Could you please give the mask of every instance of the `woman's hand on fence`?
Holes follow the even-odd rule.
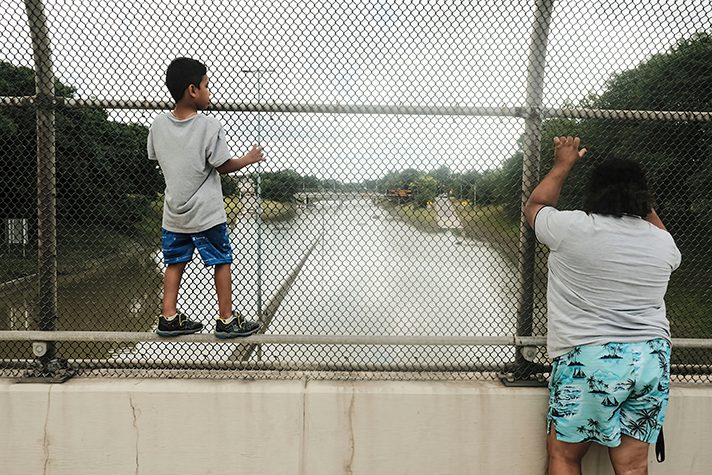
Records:
[[[553,137],[554,147],[554,165],[564,166],[569,169],[580,159],[587,153],[587,148],[578,149],[581,141],[579,137],[563,136]]]
[[[580,137],[563,136],[558,137],[554,137],[554,166],[535,188],[527,201],[524,211],[527,221],[532,228],[534,227],[534,221],[537,214],[542,207],[547,206],[556,206],[560,195],[561,189],[573,165],[586,154],[587,150],[584,148],[579,150],[580,141]]]

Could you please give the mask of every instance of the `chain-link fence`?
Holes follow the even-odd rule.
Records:
[[[666,300],[675,344],[672,372],[687,380],[704,380],[712,367],[712,251],[712,6],[707,0],[676,2],[608,1],[288,1],[168,2],[9,0],[0,23],[0,154],[1,158],[0,370],[15,375],[36,367],[49,374],[73,368],[102,374],[184,376],[286,375],[308,370],[408,377],[424,372],[458,379],[500,372],[517,381],[546,372],[546,254],[520,216],[523,199],[551,164],[553,135],[580,135],[590,152],[565,184],[560,206],[578,208],[588,169],[609,155],[629,156],[642,162],[656,191],[656,207],[683,253],[683,264],[671,280]],[[192,56],[207,63],[213,97],[209,114],[221,120],[235,156],[261,144],[269,161],[222,178],[233,252],[233,294],[237,310],[261,322],[264,332],[242,341],[219,342],[212,334],[217,308],[212,273],[195,258],[180,284],[179,308],[207,326],[201,334],[166,341],[153,335],[161,305],[163,263],[159,245],[164,182],[159,169],[146,156],[147,127],[158,113],[173,106],[164,84],[166,66],[176,56]]]

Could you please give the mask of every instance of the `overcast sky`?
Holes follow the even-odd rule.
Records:
[[[534,1],[389,0],[295,1],[130,1],[46,0],[56,74],[63,83],[77,87],[77,96],[107,99],[169,100],[163,83],[165,68],[175,55],[194,56],[207,64],[215,100],[245,102],[258,99],[257,75],[241,73],[242,69],[267,69],[258,86],[264,103],[288,103],[468,106],[522,106],[526,95],[526,71]],[[279,114],[259,114],[263,142],[269,158],[268,169],[293,168],[301,172],[348,181],[377,177],[390,170],[412,167],[428,170],[444,164],[457,171],[494,168],[513,153],[523,125],[522,119],[500,118]],[[557,0],[552,19],[545,85],[545,106],[576,102],[590,93],[601,92],[612,75],[632,67],[699,31],[712,31],[712,3],[708,0],[645,1]],[[23,1],[11,0],[0,21],[1,58],[26,67],[33,64]],[[219,113],[237,154],[257,139],[258,114]],[[157,111],[114,111],[112,118],[148,124]]]

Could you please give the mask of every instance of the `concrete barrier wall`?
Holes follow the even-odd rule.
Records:
[[[4,475],[51,474],[300,474],[308,475],[363,474],[425,474],[429,475],[490,474],[544,474],[546,464],[544,423],[548,392],[542,388],[506,388],[495,382],[373,381],[340,381],[75,379],[61,385],[20,384],[0,379],[0,473]],[[712,474],[712,386],[676,386],[672,389],[670,406],[665,426],[668,461],[657,464],[650,450],[650,474]],[[583,474],[612,474],[606,452],[596,447],[586,457]]]

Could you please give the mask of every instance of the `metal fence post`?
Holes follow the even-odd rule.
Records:
[[[523,140],[523,154],[521,200],[518,252],[518,291],[517,336],[528,336],[532,334],[533,326],[534,278],[535,266],[535,235],[529,227],[524,216],[524,207],[538,180],[541,137],[543,87],[545,72],[547,45],[554,0],[537,0],[535,8],[528,62],[526,107],[528,111],[526,116]],[[514,380],[528,379],[534,365],[523,355],[526,348],[517,348],[514,372]]]
[[[55,85],[48,28],[42,0],[24,0],[31,35],[34,60],[35,60],[37,161],[38,249],[38,285],[39,329],[43,331],[55,331],[57,320],[57,260],[56,225],[56,177],[55,154]],[[28,376],[52,379],[59,368],[56,359],[55,342],[38,342],[33,345],[33,351],[42,366]]]

